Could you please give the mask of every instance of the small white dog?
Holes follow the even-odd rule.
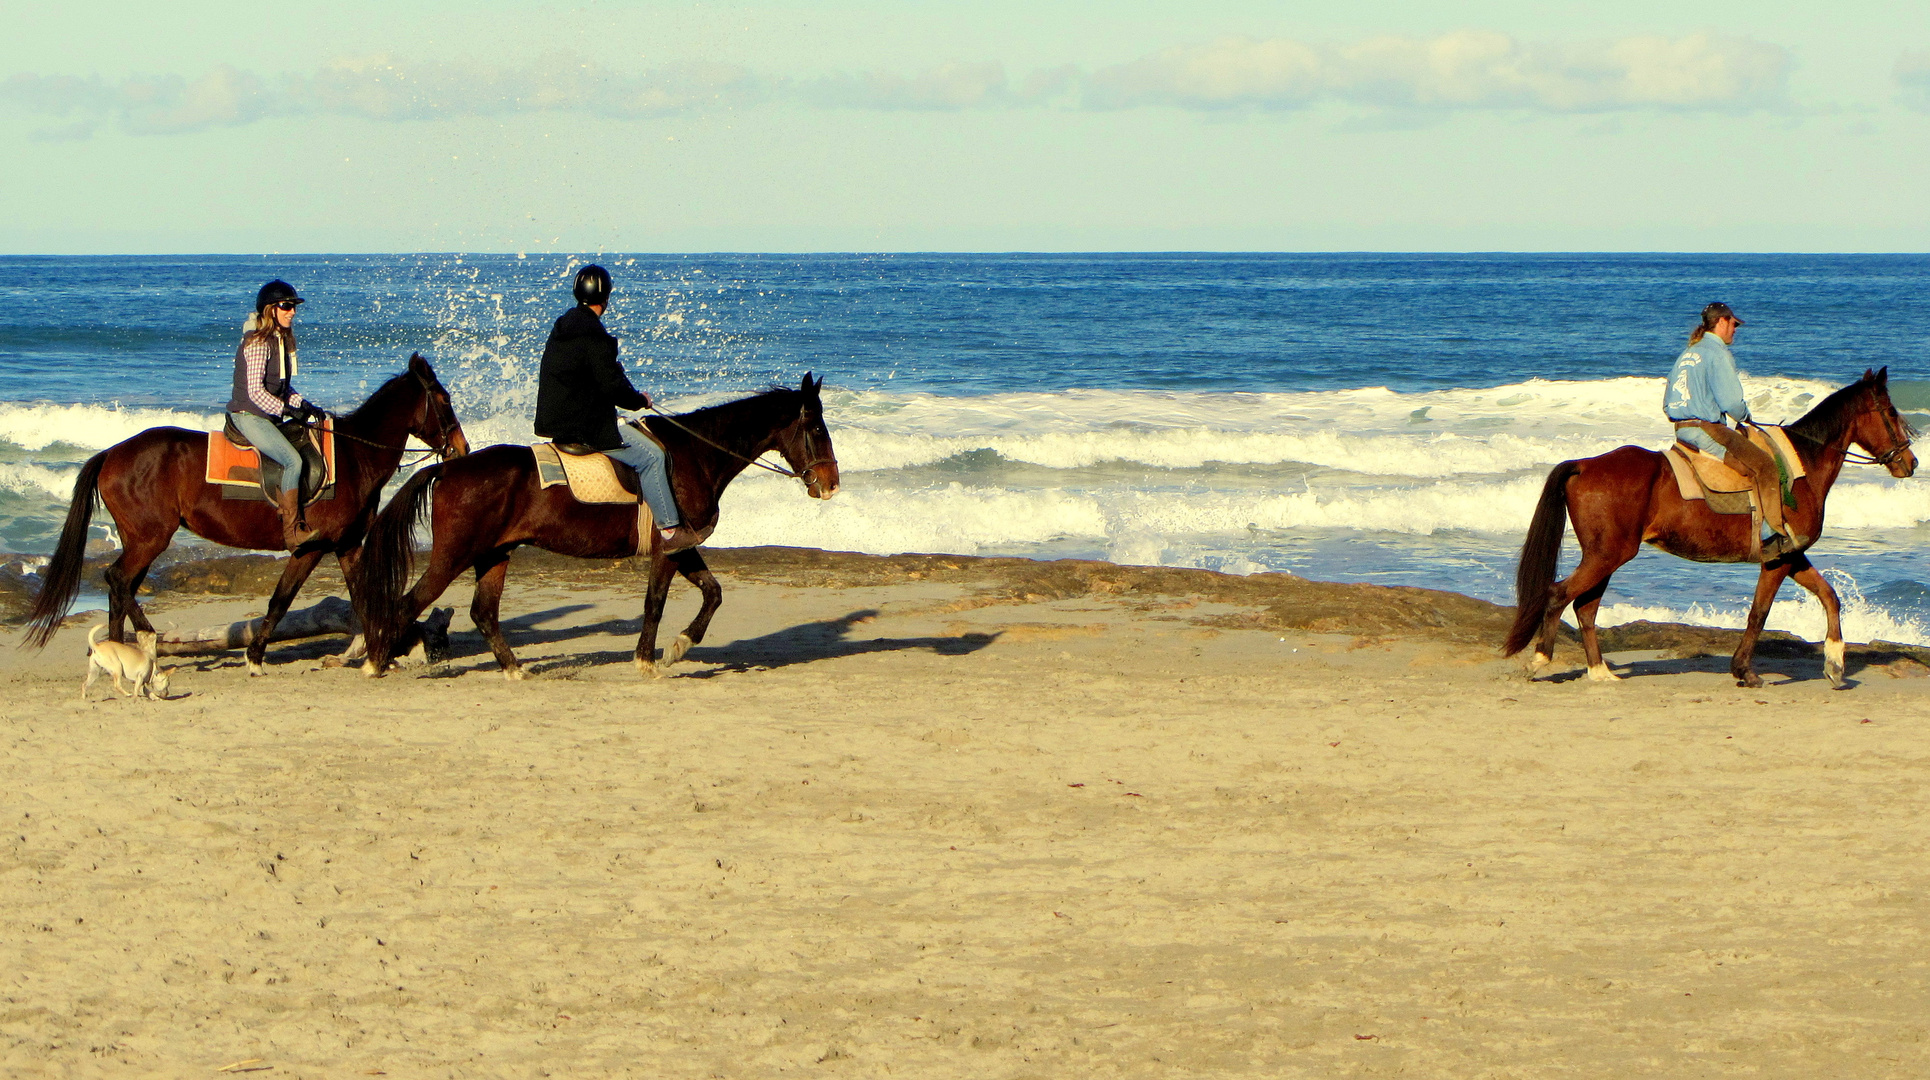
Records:
[[[151,631],[136,632],[139,648],[127,644],[98,640],[108,627],[103,623],[91,628],[88,636],[89,650],[88,667],[82,693],[83,701],[87,698],[93,684],[102,672],[112,676],[115,690],[128,697],[145,696],[151,700],[167,698],[170,669],[158,667],[156,662],[158,635]],[[133,684],[132,692],[123,688],[123,677]]]

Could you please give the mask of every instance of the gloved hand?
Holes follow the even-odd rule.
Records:
[[[326,411],[311,402],[304,401],[300,408],[301,412],[300,417],[304,423],[314,425],[319,424],[326,420],[328,415]]]

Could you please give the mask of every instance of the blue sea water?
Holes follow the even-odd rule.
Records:
[[[428,356],[451,387],[473,442],[530,441],[536,359],[577,264],[590,256],[612,269],[618,287],[608,320],[636,382],[672,408],[702,405],[814,372],[828,378],[827,408],[846,482],[838,500],[814,504],[777,478],[745,477],[730,491],[716,545],[784,543],[850,550],[1073,556],[1448,588],[1508,603],[1516,549],[1549,466],[1627,443],[1666,446],[1660,381],[1704,302],[1725,299],[1748,320],[1736,343],[1753,409],[1766,421],[1790,419],[1868,367],[1890,365],[1898,404],[1925,419],[1930,397],[1930,259],[1922,256],[1201,254],[563,256],[425,255],[0,258],[0,548],[25,554],[50,551],[75,470],[88,454],[155,423],[218,424],[240,325],[262,280],[286,277],[310,300],[299,316],[302,391],[333,408],[350,408],[416,350]],[[1850,601],[1849,636],[1930,642],[1930,485],[1853,467],[1832,497],[1829,533],[1813,552]],[[1748,567],[1693,565],[1650,551],[1617,575],[1603,616],[1739,623],[1753,576]],[[1817,637],[1821,613],[1790,591],[1771,623]]]

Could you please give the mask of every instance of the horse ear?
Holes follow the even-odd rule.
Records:
[[[800,385],[800,392],[807,394],[816,394],[821,388],[822,384],[822,380],[817,380],[814,384],[812,373],[807,371]]]
[[[425,358],[418,352],[412,352],[409,362],[409,370],[419,375],[431,372],[431,368]]]
[[[1887,364],[1875,371],[1875,379],[1880,383],[1887,385]]]

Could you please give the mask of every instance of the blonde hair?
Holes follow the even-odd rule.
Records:
[[[292,325],[286,330],[281,329],[275,316],[265,314],[270,304],[250,316],[243,325],[244,342],[257,340],[271,343],[278,335],[282,340],[284,352],[292,354],[296,349],[296,343]]]

